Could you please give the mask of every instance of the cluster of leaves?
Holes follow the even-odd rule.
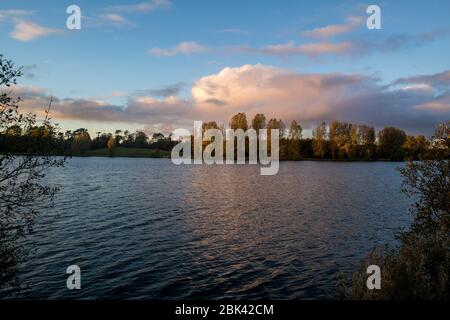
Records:
[[[10,85],[16,84],[17,78],[22,75],[21,69],[16,69],[11,61],[5,59],[0,54],[0,115],[0,134],[19,128],[25,132],[34,127],[33,139],[25,146],[20,146],[21,152],[17,153],[13,148],[1,148],[0,159],[0,286],[10,283],[14,276],[17,263],[23,256],[24,251],[19,241],[25,233],[32,229],[34,219],[39,212],[35,209],[39,205],[50,204],[53,197],[58,190],[58,187],[46,185],[43,179],[50,168],[63,166],[65,158],[56,158],[49,155],[49,151],[52,147],[51,140],[47,138],[58,129],[53,127],[48,114],[50,106],[46,111],[47,115],[40,126],[36,126],[37,122],[36,115],[30,114],[21,114],[19,110],[20,98],[11,97]],[[8,142],[6,136],[2,134],[0,140],[0,147]]]

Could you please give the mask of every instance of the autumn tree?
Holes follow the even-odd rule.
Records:
[[[347,148],[348,154],[349,159],[371,159],[374,157],[375,147],[375,132],[374,128],[366,125],[359,125],[351,124],[350,131],[350,135],[349,148]]]
[[[239,113],[235,115],[234,115],[230,121],[229,125],[231,129],[235,130],[240,129],[244,130],[245,132],[248,128],[248,125],[246,115],[245,113]]]
[[[219,127],[216,121],[206,121],[208,122],[203,122],[202,127],[202,136],[205,136],[205,132],[208,130],[213,129],[219,129]],[[208,145],[214,141],[214,137],[212,137],[210,141],[204,140],[202,142],[202,149],[204,152],[204,150]],[[226,150],[226,144],[224,140],[222,147],[223,147],[223,150]],[[213,155],[211,156],[215,156],[215,149],[211,154]],[[223,153],[226,154],[226,151]]]
[[[339,128],[338,128],[340,124],[336,121],[332,121],[329,127],[329,135],[328,133],[330,143],[332,160],[333,159],[335,159],[338,151],[338,142],[337,144],[338,132]]]
[[[296,122],[298,121],[293,120],[291,123],[290,129],[289,132],[289,139],[294,140],[300,140],[302,137],[302,129],[301,125]]]
[[[385,159],[396,160],[402,160],[404,157],[404,151],[403,146],[406,140],[406,135],[404,131],[400,129],[392,127],[387,127],[379,132],[378,152],[379,158]]]
[[[414,136],[408,135],[403,146],[403,148],[405,152],[405,157],[412,160],[418,160],[424,156],[428,148],[428,142],[426,138],[422,135],[416,137]]]
[[[323,158],[325,157],[327,150],[327,127],[325,122],[323,122],[317,126],[313,131],[313,153],[314,157]]]
[[[278,129],[279,131],[280,138],[283,138],[285,133],[285,126],[282,120],[280,119],[273,118],[269,120],[267,124],[268,134],[270,135],[271,130],[274,129]]]
[[[362,151],[361,156],[366,159],[370,159],[374,158],[375,154],[376,147],[375,146],[375,140],[376,138],[375,129],[366,125],[361,125],[360,127],[359,125],[358,136],[358,142],[362,147]]]
[[[273,118],[268,121],[267,125],[268,143],[268,149],[267,147],[269,154],[271,151],[271,138],[272,130],[274,129],[278,129],[279,133],[280,142],[279,147],[279,159],[282,160],[287,160],[288,158],[288,152],[287,148],[286,141],[284,141],[285,133],[285,126],[282,120],[281,119],[279,120],[275,118]]]
[[[207,121],[209,122],[204,122],[202,125],[202,133],[204,134],[206,130],[211,129],[219,129],[219,127],[216,121]]]
[[[265,129],[266,127],[266,119],[264,115],[264,114],[259,113],[255,115],[252,121],[252,127],[259,135],[259,130],[261,129]]]
[[[347,150],[348,156],[348,158],[353,159],[357,159],[362,158],[362,150],[363,148],[359,140],[359,136],[360,126],[358,125],[351,124],[350,128],[349,141],[349,146]]]
[[[289,132],[289,138],[287,142],[288,146],[288,155],[289,159],[294,160],[299,160],[301,155],[300,154],[300,141],[302,137],[302,127],[294,120],[293,120],[290,127]]]
[[[351,146],[351,139],[352,125],[348,123],[342,123],[337,121],[333,121],[330,125],[329,132],[329,140],[331,149],[332,159],[340,158],[341,159],[346,157],[349,153]],[[353,130],[354,138],[354,143],[357,143],[356,133],[355,129]]]
[[[107,144],[108,152],[110,156],[113,156],[114,155],[114,151],[116,144],[116,140],[115,138],[111,136],[108,141]]]

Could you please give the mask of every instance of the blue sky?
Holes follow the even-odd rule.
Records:
[[[362,113],[353,120],[377,126],[402,125],[411,131],[429,132],[432,121],[450,119],[447,74],[441,75],[439,84],[431,85],[431,77],[410,82],[397,79],[436,75],[450,70],[450,36],[450,1],[381,1],[377,3],[358,1],[185,1],[170,0],[101,1],[34,1],[18,0],[0,2],[0,53],[26,68],[19,91],[31,100],[25,105],[33,109],[51,95],[57,97],[56,114],[62,126],[72,129],[80,125],[91,130],[110,131],[120,126],[151,131],[166,129],[188,124],[195,118],[216,118],[224,123],[232,112],[245,111],[250,115],[260,110],[285,117],[286,122],[295,118],[307,127],[318,121],[354,114],[348,110],[331,109],[349,102],[362,103],[355,91],[364,86],[361,95],[376,94],[379,100],[399,109],[397,100],[414,104],[395,111],[382,109],[384,116],[371,123],[371,112]],[[291,83],[279,79],[290,74],[297,76],[295,84],[309,86],[316,78],[306,77],[313,74],[325,77],[338,74],[347,76],[346,89],[319,87],[320,97],[337,93],[343,101],[335,105],[327,100],[316,106],[308,107],[302,97],[310,95],[311,100],[317,96],[310,91],[299,97],[292,94]],[[368,30],[365,25],[366,9],[369,4],[380,5],[382,16],[382,30]],[[83,16],[81,30],[67,30],[65,26],[67,17],[66,8],[72,4],[80,6]],[[399,116],[404,112],[417,112],[415,117],[391,120],[388,115]],[[396,81],[407,88],[392,99],[392,91],[399,88],[391,85]],[[203,87],[212,84],[227,87],[213,94]],[[278,96],[288,106],[279,108],[273,100]],[[349,78],[356,75],[363,77],[356,86]],[[261,82],[266,90],[260,95],[256,90]],[[404,98],[404,91],[420,91]],[[293,100],[300,100],[297,112],[290,112],[297,107]],[[422,89],[433,90],[425,98]],[[243,99],[253,93],[257,99]],[[266,97],[266,92],[277,89],[275,93]],[[363,105],[360,110],[366,110],[371,106]]]

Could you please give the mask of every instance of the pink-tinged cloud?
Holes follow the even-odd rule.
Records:
[[[107,97],[99,97],[72,99],[62,99],[52,96],[53,100],[51,110],[51,117],[56,120],[79,120],[93,122],[113,123],[114,122],[139,124],[146,125],[164,124],[183,125],[189,124],[194,117],[192,114],[193,110],[191,101],[172,96],[170,96],[159,99],[148,96],[130,96],[125,105],[112,104],[103,99]],[[12,86],[12,95],[21,98],[20,105],[21,113],[31,112],[41,117],[45,116],[44,111],[50,102],[51,96],[42,88],[26,86]]]
[[[57,34],[62,32],[61,30],[49,28],[27,21],[18,21],[15,25],[14,30],[10,34],[11,37],[17,40],[22,41],[30,41],[39,38],[47,36],[53,34]]]
[[[397,52],[407,48],[420,46],[434,41],[450,33],[450,29],[442,29],[423,34],[415,35],[399,34],[386,37],[379,40],[374,40],[356,39],[341,41],[328,41],[324,35],[321,41],[307,43],[297,44],[293,41],[280,44],[274,44],[261,47],[254,47],[247,45],[240,45],[216,47],[202,45],[194,41],[186,42],[182,42],[172,47],[166,48],[155,47],[148,50],[147,53],[154,56],[163,57],[173,57],[179,55],[187,55],[208,53],[215,54],[243,54],[264,55],[284,57],[285,56],[305,56],[309,58],[314,59],[324,56],[347,56],[353,58],[360,57],[374,53],[380,53],[384,54]],[[324,30],[321,29],[314,33],[330,34],[336,33],[335,28],[328,28]],[[356,17],[352,17],[348,20],[348,25],[357,25],[360,20]]]
[[[356,28],[364,23],[364,19],[361,17],[356,17],[352,16],[347,18],[344,24],[340,24],[330,25],[324,27],[316,28],[312,30],[306,31],[302,33],[304,36],[316,38],[326,38],[331,37],[342,34],[348,33],[352,31]]]
[[[306,55],[310,57],[314,57],[322,55],[335,54],[341,54],[350,53],[353,49],[354,45],[350,42],[345,42],[333,43],[325,42],[306,44],[296,46],[293,42],[289,42],[289,43],[281,45],[272,45],[264,47],[262,50],[263,53],[271,55]]]
[[[448,89],[450,86],[450,71],[446,71],[431,75],[420,75],[409,77],[397,79],[394,84],[409,84],[416,85],[420,84],[427,85],[433,87]]]
[[[450,119],[450,101],[448,98],[447,101],[439,101],[426,103],[416,106],[416,109],[430,111],[436,113],[440,113],[448,116],[446,117]]]
[[[204,77],[197,81],[192,89],[192,95],[196,106],[204,113],[211,114],[215,118],[228,119],[235,113],[243,110],[250,114],[264,113],[269,117],[315,121],[319,119],[328,119],[341,110],[336,110],[334,101],[352,96],[350,88],[368,80],[358,75],[346,75],[330,74],[326,75],[312,74],[300,74],[290,73],[284,70],[262,65],[246,65],[239,68],[225,68],[220,73]]]
[[[295,44],[292,40],[286,44],[271,45],[261,48],[255,48],[247,46],[240,46],[227,50],[233,52],[244,52],[248,53],[281,56],[307,56],[310,58],[315,58],[326,55],[343,56],[349,56],[353,58],[360,57],[374,53],[394,53],[408,48],[421,46],[432,42],[450,33],[450,29],[443,29],[423,34],[415,35],[410,35],[402,34],[389,36],[380,40],[373,40],[355,39],[344,41],[331,42],[323,40],[318,42],[299,44]]]
[[[226,68],[217,74],[204,77],[197,81],[192,89],[195,108],[203,115],[209,115],[210,119],[220,119],[224,121],[231,118],[233,114],[244,111],[250,116],[262,112],[269,118],[274,117],[289,121],[294,119],[308,126],[321,121],[330,121],[334,119],[359,123],[364,123],[380,127],[391,125],[397,126],[417,132],[430,132],[436,123],[448,120],[433,110],[422,108],[416,106],[439,101],[443,98],[419,91],[395,89],[381,85],[379,79],[368,76],[353,74],[309,74],[291,73],[285,70],[261,65],[246,65],[238,68]]]

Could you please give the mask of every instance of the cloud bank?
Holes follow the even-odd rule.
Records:
[[[324,74],[310,74],[294,73],[283,69],[259,64],[224,69],[217,73],[202,77],[193,84],[191,91],[192,98],[183,99],[171,94],[178,93],[177,86],[160,91],[147,91],[158,97],[143,94],[130,96],[125,105],[113,105],[101,100],[89,99],[55,99],[52,114],[55,119],[70,119],[105,122],[120,122],[141,123],[143,126],[156,123],[167,127],[192,126],[192,120],[216,120],[225,124],[236,112],[246,112],[249,118],[258,113],[264,113],[267,118],[276,117],[288,122],[295,119],[306,128],[313,126],[322,121],[338,120],[371,125],[378,128],[386,126],[397,126],[414,133],[430,134],[437,123],[449,120],[450,110],[450,71],[432,75],[422,75],[399,79],[389,85],[381,85],[379,79],[368,75],[334,73]],[[14,89],[15,93],[23,98],[22,106],[26,111],[40,112],[48,104],[49,96],[43,89],[32,87],[19,87]]]

